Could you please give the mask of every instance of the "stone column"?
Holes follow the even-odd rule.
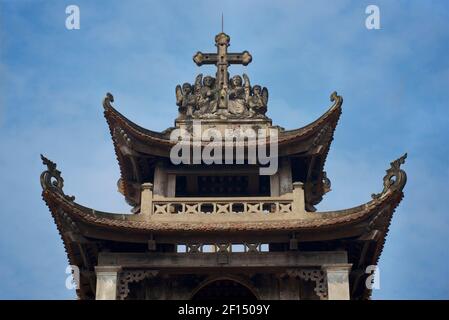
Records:
[[[174,174],[168,174],[167,177],[167,185],[166,196],[169,197],[175,197],[176,191],[176,175]]]
[[[96,300],[117,300],[117,294],[118,274],[121,270],[121,266],[96,266],[95,269],[97,279],[96,290]]]
[[[140,203],[141,209],[141,214],[143,214],[149,216],[151,215],[153,210],[152,209],[153,189],[153,184],[151,183],[143,183],[141,186],[141,205]]]
[[[293,200],[292,209],[295,214],[304,214],[305,212],[305,205],[304,190],[304,186],[302,182],[294,182],[293,185]]]
[[[292,171],[290,159],[285,157],[281,159],[279,171],[279,183],[280,195],[281,195],[292,192]]]
[[[323,265],[322,268],[326,273],[327,284],[328,290],[328,300],[350,300],[349,274],[352,264],[333,264],[329,265]]]
[[[155,196],[162,197],[166,197],[167,178],[167,174],[164,162],[160,161],[156,164],[154,174],[154,185],[153,192]]]
[[[279,169],[278,172],[275,174],[270,176],[270,193],[272,197],[278,197],[280,194],[280,184],[279,173]]]

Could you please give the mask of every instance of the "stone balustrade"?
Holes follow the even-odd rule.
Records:
[[[154,215],[169,214],[259,214],[292,213],[292,207],[293,199],[285,197],[277,197],[273,198],[267,197],[241,198],[238,197],[234,198],[215,198],[211,199],[205,198],[169,198],[162,200],[153,200],[153,206],[152,210]]]
[[[217,218],[221,220],[221,218],[254,218],[258,219],[297,218],[302,214],[306,213],[304,207],[304,195],[302,183],[294,183],[292,192],[277,196],[259,197],[163,197],[154,195],[151,184],[142,184],[141,209],[141,213],[150,217],[150,219],[160,220],[173,219],[175,220],[187,218],[189,219],[196,218],[200,219]]]

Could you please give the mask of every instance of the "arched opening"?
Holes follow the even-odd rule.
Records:
[[[238,282],[233,280],[225,279],[221,279],[210,282],[201,288],[193,295],[192,300],[221,300],[225,299],[236,300],[257,300],[256,296],[249,288]]]

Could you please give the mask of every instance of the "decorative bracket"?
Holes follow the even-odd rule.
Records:
[[[287,269],[285,274],[290,277],[297,277],[305,281],[311,281],[315,282],[315,286],[314,290],[318,297],[322,300],[326,300],[328,295],[327,281],[325,272],[323,270],[315,269]]]
[[[152,278],[156,276],[160,272],[157,270],[129,270],[120,273],[119,278],[118,290],[117,295],[119,300],[125,300],[129,293],[130,292],[129,287],[129,283],[136,283],[141,281],[147,278]]]

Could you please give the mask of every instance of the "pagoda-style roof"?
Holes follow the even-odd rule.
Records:
[[[52,214],[62,238],[71,264],[84,266],[86,274],[90,272],[95,263],[96,253],[106,240],[121,243],[146,244],[149,239],[156,239],[159,243],[175,238],[181,243],[201,241],[202,237],[210,240],[212,235],[223,240],[232,233],[232,240],[240,238],[250,241],[253,235],[256,240],[261,233],[268,242],[289,241],[289,234],[294,234],[301,243],[342,241],[340,245],[347,243],[368,243],[363,255],[353,254],[359,260],[351,262],[359,267],[376,263],[381,253],[393,213],[403,196],[403,191],[406,181],[406,173],[399,168],[407,156],[405,155],[397,160],[393,161],[384,178],[384,187],[381,193],[373,195],[372,200],[362,205],[349,209],[336,211],[299,214],[293,210],[283,215],[281,211],[273,218],[267,218],[267,215],[252,215],[248,213],[250,217],[242,218],[241,214],[228,214],[225,219],[214,223],[218,214],[210,219],[198,219],[179,220],[175,218],[167,220],[152,219],[145,215],[119,214],[102,212],[82,206],[74,201],[74,197],[66,196],[63,191],[63,180],[54,163],[43,157],[44,164],[49,168],[41,174],[42,195]],[[86,275],[83,286],[78,293],[80,297],[88,297],[89,279]],[[370,293],[364,285],[360,285],[359,297],[367,297]],[[347,251],[358,250],[355,246]]]
[[[159,159],[164,158],[168,159],[170,155],[170,150],[177,142],[170,140],[170,132],[175,128],[169,128],[162,132],[156,132],[141,127],[125,117],[111,105],[115,98],[108,92],[103,102],[104,112],[111,134],[120,169],[119,189],[131,205],[137,205],[140,201],[140,188],[142,183],[147,182],[150,178],[152,168]],[[343,98],[335,92],[331,96],[332,105],[323,115],[313,122],[301,128],[292,130],[280,130],[278,140],[279,156],[300,159],[291,165],[307,167],[304,178],[306,197],[306,205],[312,211],[314,206],[320,202],[324,194],[328,189],[328,180],[324,171],[324,165],[342,109]]]

